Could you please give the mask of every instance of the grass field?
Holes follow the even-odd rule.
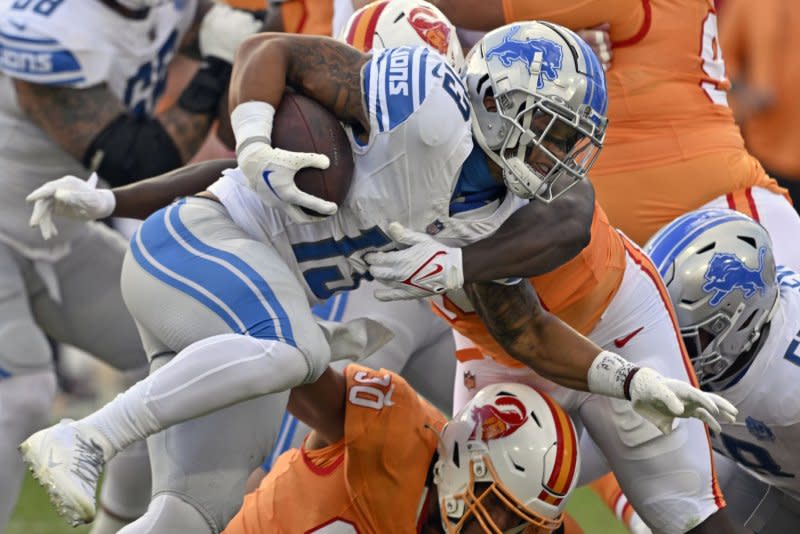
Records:
[[[70,528],[55,512],[48,500],[46,493],[30,476],[26,476],[19,503],[5,534],[84,534],[89,531],[89,527]],[[627,530],[616,520],[608,509],[604,507],[595,494],[586,489],[582,489],[577,491],[568,508],[584,529],[587,534],[626,534]]]

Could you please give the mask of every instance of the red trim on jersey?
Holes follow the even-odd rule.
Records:
[[[652,22],[652,12],[649,0],[642,0],[642,5],[644,12],[644,19],[638,31],[632,37],[616,42],[612,42],[612,48],[619,48],[633,45],[641,41],[646,36],[650,29]]]
[[[736,210],[736,206],[734,198],[732,193],[728,193],[727,195],[726,193],[726,199],[729,209],[731,209]]]
[[[304,446],[300,448],[301,456],[306,466],[315,474],[321,476],[326,476],[330,474],[341,465],[345,458],[345,451],[342,451],[340,455],[330,464],[324,467],[316,465],[310,457],[308,456],[307,451]]]
[[[752,218],[756,221],[760,223],[760,218],[758,212],[752,193],[752,188],[749,187],[745,189],[745,194],[751,213]]]
[[[680,349],[684,365],[691,384],[695,387],[700,387],[698,382],[681,337],[676,317],[665,287],[656,269],[649,258],[634,244],[621,233],[626,251],[631,258],[651,280],[657,289],[663,303],[669,313]],[[708,444],[709,460],[711,468],[712,490],[717,507],[722,509],[725,505],[725,501],[718,483],[708,428],[704,426]]]

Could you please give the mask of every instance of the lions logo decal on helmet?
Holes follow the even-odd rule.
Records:
[[[764,260],[766,253],[766,248],[762,246],[759,250],[759,266],[755,269],[750,269],[736,255],[727,253],[715,253],[704,276],[706,282],[702,287],[703,291],[714,294],[708,303],[712,306],[717,306],[731,292],[737,289],[742,290],[745,300],[751,297],[758,291],[762,296],[766,290],[766,284],[763,279]]]
[[[563,53],[562,46],[552,40],[541,38],[536,38],[519,41],[512,38],[519,32],[519,26],[514,26],[503,38],[502,42],[486,51],[486,60],[497,57],[505,67],[510,67],[514,61],[522,61],[526,66],[529,73],[534,74],[538,69],[539,73],[537,88],[541,90],[544,86],[543,76],[549,81],[555,81],[558,77],[558,71],[562,69]]]

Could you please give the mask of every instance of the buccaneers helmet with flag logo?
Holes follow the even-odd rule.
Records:
[[[501,383],[488,386],[477,393],[442,430],[434,476],[444,529],[449,533],[458,532],[472,521],[477,522],[485,532],[506,533],[524,532],[531,525],[553,530],[560,526],[567,501],[576,484],[580,461],[575,429],[568,415],[548,396],[527,385],[511,383]],[[513,513],[499,515],[508,523],[500,525],[492,516],[498,505]]]
[[[424,0],[378,0],[359,9],[350,17],[340,38],[352,46],[366,53],[370,50],[404,46],[425,46],[437,51],[445,57],[457,71],[463,63],[463,53],[453,25],[441,11],[432,4]]]

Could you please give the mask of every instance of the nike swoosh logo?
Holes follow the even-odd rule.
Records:
[[[24,31],[27,27],[27,23],[20,23],[13,20],[9,19],[9,23],[15,28],[20,31]]]
[[[53,452],[51,449],[48,459],[48,468],[54,468],[63,464],[62,462],[55,462],[53,459]]]
[[[644,327],[640,327],[629,334],[623,337],[613,340],[615,347],[620,348],[624,347],[630,340],[643,330]]]
[[[424,280],[426,279],[434,276],[440,272],[443,271],[443,266],[437,263],[431,266],[435,268],[430,272],[428,273],[423,276],[417,278],[418,281]]]

